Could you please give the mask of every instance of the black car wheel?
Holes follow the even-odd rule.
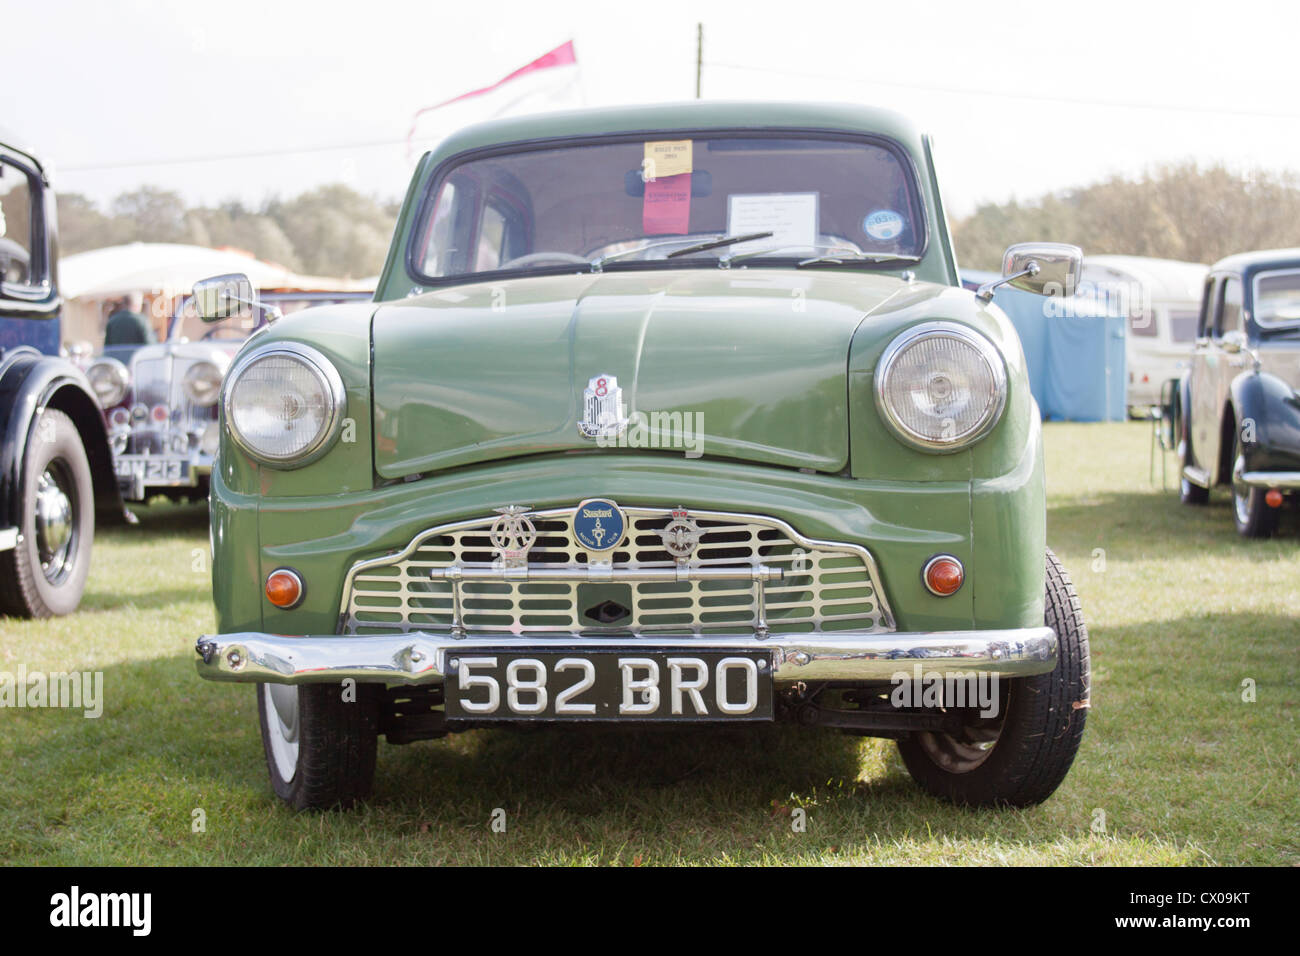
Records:
[[[1059,559],[1048,549],[1046,556],[1045,624],[1054,630],[1058,639],[1058,664],[1051,673],[1000,681],[1000,719],[982,719],[972,710],[960,733],[916,733],[899,741],[899,750],[911,775],[926,791],[957,804],[976,806],[1027,806],[1043,802],[1060,785],[1074,760],[1084,728],[1090,690],[1088,637],[1077,595]]]
[[[1238,532],[1245,537],[1256,538],[1267,538],[1272,536],[1277,529],[1280,509],[1269,506],[1266,501],[1267,489],[1247,485],[1239,478],[1244,448],[1239,435],[1234,449],[1232,494],[1234,521]]]
[[[14,548],[0,552],[0,612],[17,616],[40,618],[68,614],[77,608],[85,587],[94,532],[94,499],[92,478],[81,438],[71,419],[61,411],[47,408],[35,425],[27,447],[23,469],[20,539]]]
[[[298,686],[266,683],[256,686],[261,733],[270,778],[275,794],[295,810],[349,808],[369,796],[375,772],[380,689],[377,685],[357,684],[349,695],[341,684],[309,684]]]

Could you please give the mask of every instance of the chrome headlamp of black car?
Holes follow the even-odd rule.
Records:
[[[227,378],[224,401],[225,420],[235,443],[254,458],[274,467],[292,468],[304,465],[323,454],[338,436],[345,402],[344,386],[338,372],[324,355],[312,348],[294,343],[283,343],[250,352],[237,363]]]
[[[215,404],[219,398],[223,372],[214,363],[207,361],[199,361],[190,366],[182,380],[182,386],[186,395],[194,404],[204,407],[209,407]]]
[[[89,366],[86,372],[87,377],[101,407],[107,409],[119,404],[125,397],[130,384],[130,373],[122,361],[109,357],[102,357]]]
[[[980,334],[957,324],[933,322],[912,327],[895,338],[885,350],[878,365],[875,383],[876,404],[885,422],[902,442],[921,450],[940,453],[955,451],[970,445],[988,433],[1000,418],[1006,403],[1007,389],[1005,363],[995,346]]]

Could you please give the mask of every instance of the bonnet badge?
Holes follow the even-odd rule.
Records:
[[[583,395],[583,414],[577,426],[583,436],[589,438],[615,437],[625,431],[629,423],[623,403],[623,392],[614,375],[600,374],[590,379]]]

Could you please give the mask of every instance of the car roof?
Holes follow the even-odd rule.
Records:
[[[567,110],[491,120],[464,128],[441,142],[435,152],[446,156],[469,149],[529,140],[607,134],[719,128],[735,128],[758,132],[771,129],[796,128],[868,133],[888,136],[914,148],[920,145],[921,135],[907,118],[892,111],[848,103],[766,102],[700,100],[671,103]]]
[[[1212,272],[1225,272],[1246,273],[1265,267],[1300,267],[1300,248],[1286,248],[1282,249],[1259,250],[1236,254],[1223,258],[1210,267]]]

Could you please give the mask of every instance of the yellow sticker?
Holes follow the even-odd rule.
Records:
[[[689,140],[669,141],[646,142],[643,166],[643,178],[647,181],[692,172],[693,141]]]

